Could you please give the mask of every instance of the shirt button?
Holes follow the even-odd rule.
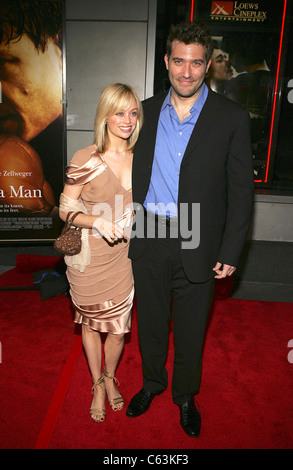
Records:
[[[179,151],[178,156],[181,156],[181,153]]]
[[[182,135],[182,132],[179,132],[180,135]]]

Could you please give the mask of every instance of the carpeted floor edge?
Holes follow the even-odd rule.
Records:
[[[63,369],[57,386],[53,396],[47,413],[43,423],[34,448],[37,449],[48,449],[60,413],[69,387],[75,366],[82,350],[82,342],[80,336],[76,336],[74,343]]]

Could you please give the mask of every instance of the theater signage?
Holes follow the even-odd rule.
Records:
[[[220,1],[212,1],[210,18],[213,20],[234,21],[260,22],[264,22],[267,18],[267,11],[261,10],[259,3],[244,2]]]

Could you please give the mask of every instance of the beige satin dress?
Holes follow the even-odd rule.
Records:
[[[74,322],[87,325],[97,331],[118,334],[129,332],[131,328],[131,312],[133,303],[134,289],[131,262],[128,256],[130,230],[127,238],[111,244],[99,235],[97,231],[89,229],[89,243],[91,254],[91,261],[83,273],[72,267],[67,266],[67,276],[70,286],[70,292],[75,311]],[[130,215],[131,222],[132,204],[132,193],[131,188],[124,188],[114,173],[107,165],[103,157],[97,154],[93,145],[77,151],[66,170],[66,183],[82,185],[81,198],[89,215],[101,215],[119,223]],[[131,223],[127,223],[130,228]]]

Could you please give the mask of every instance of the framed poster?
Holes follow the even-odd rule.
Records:
[[[64,76],[64,39],[63,35],[64,5],[61,0],[0,0],[0,128],[0,242],[29,241],[42,241],[53,240],[58,236],[62,224],[58,215],[59,196],[63,189],[64,171],[66,155],[65,149]]]
[[[276,156],[272,180],[274,188],[289,190],[293,190],[293,135],[292,131],[293,113],[293,19],[292,12],[289,16],[290,20],[290,27],[287,31],[287,35],[289,39],[286,49],[286,64],[283,76],[283,90],[281,98],[281,103],[280,116],[278,128],[278,138],[276,148]]]
[[[207,82],[214,91],[225,95],[248,110],[251,116],[252,144],[254,163],[254,176],[256,185],[265,186],[270,183],[277,137],[278,121],[280,106],[280,70],[282,66],[282,59],[284,32],[287,6],[287,0],[281,0],[277,2],[272,0],[262,0],[250,2],[238,1],[204,0],[192,0],[191,9],[191,20],[200,20],[208,25],[214,40],[214,48],[211,67],[207,76]]]

